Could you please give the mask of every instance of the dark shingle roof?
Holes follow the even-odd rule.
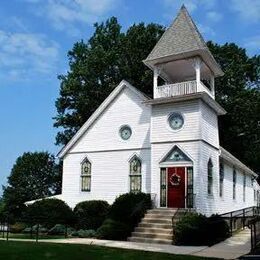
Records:
[[[168,29],[164,33],[147,58],[146,61],[177,54],[188,52],[196,50],[200,50],[204,49],[208,50],[207,46],[203,38],[189,14],[187,10],[184,5],[181,8],[181,9],[176,18]]]

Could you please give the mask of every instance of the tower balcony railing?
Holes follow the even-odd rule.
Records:
[[[185,95],[202,92],[206,92],[208,95],[214,99],[214,94],[201,82],[200,81],[198,85],[196,80],[192,80],[194,81],[188,81],[171,84],[167,84],[160,86],[157,87],[157,93],[156,98],[171,97]]]

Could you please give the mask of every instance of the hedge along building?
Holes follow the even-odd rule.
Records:
[[[144,62],[154,73],[153,100],[125,81],[121,82],[60,152],[59,157],[63,159],[63,170],[62,195],[55,196],[65,201],[73,208],[79,201],[92,200],[105,200],[111,203],[121,194],[128,192],[143,192],[152,194],[155,207],[170,208],[193,208],[204,214],[221,213],[257,205],[256,193],[259,185],[254,181],[256,174],[219,145],[218,116],[223,116],[226,112],[215,100],[214,78],[224,74],[207,47],[205,42],[184,6],[183,6],[173,23],[165,32],[152,51]],[[158,77],[164,81],[163,85],[158,85]]]

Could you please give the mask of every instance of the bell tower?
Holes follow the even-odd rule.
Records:
[[[213,100],[215,97],[214,81],[215,77],[222,76],[223,72],[209,50],[203,38],[184,5],[183,4],[176,18],[155,46],[144,62],[154,73],[153,86],[153,95],[154,99],[198,93],[207,93]],[[164,82],[164,84],[159,86],[158,81],[159,76]]]
[[[209,160],[214,167],[214,171],[218,171],[220,148],[219,143],[218,116],[225,114],[225,110],[215,101],[215,89],[214,82],[216,77],[222,76],[223,72],[211,53],[186,8],[182,6],[176,18],[170,26],[164,33],[147,58],[143,61],[153,72],[153,98],[146,102],[151,108],[151,132],[150,136],[151,146],[151,193],[157,194],[156,203],[158,207],[185,207],[195,208],[204,213],[204,209],[213,205],[203,205],[207,195],[207,169]],[[170,182],[172,176],[179,173],[182,180],[182,193],[175,194],[174,188]],[[170,159],[165,161],[166,155],[170,153]]]

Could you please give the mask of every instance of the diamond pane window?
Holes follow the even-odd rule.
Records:
[[[90,191],[91,189],[91,164],[89,160],[87,159],[85,159],[82,164],[81,169],[81,191]]]
[[[130,161],[130,192],[141,192],[142,178],[141,174],[141,170],[142,166],[141,161],[137,156],[134,156]]]
[[[166,207],[167,190],[167,189],[166,168],[161,168],[160,184],[161,188],[160,201],[160,206],[162,207]]]

